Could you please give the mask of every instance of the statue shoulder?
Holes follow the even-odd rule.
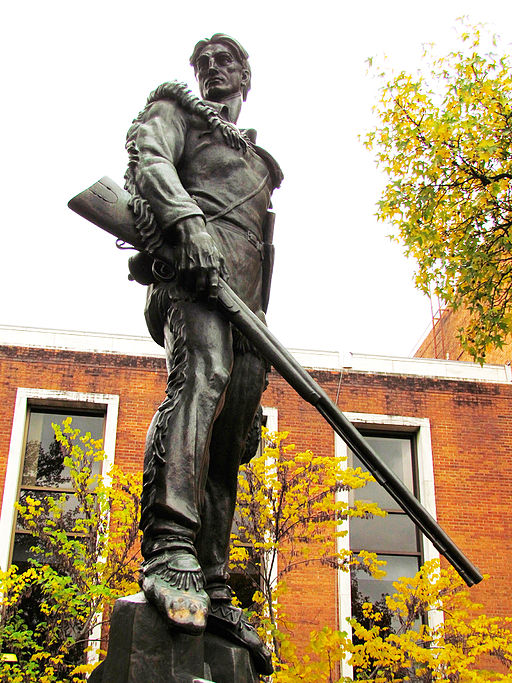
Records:
[[[162,84],[152,91],[148,97],[144,107],[133,121],[127,135],[127,139],[133,137],[141,123],[149,119],[160,118],[169,122],[179,116],[185,119],[199,115],[197,110],[203,102],[191,92],[186,84],[175,81],[171,81]]]
[[[264,162],[266,165],[270,175],[273,187],[273,189],[279,188],[281,184],[284,177],[283,173],[278,163],[271,154],[264,149],[254,144],[253,147],[256,152]]]
[[[165,122],[169,122],[169,123],[179,117],[186,119],[187,117],[186,113],[177,101],[171,100],[163,100],[157,100],[147,105],[140,120],[145,121],[156,118],[162,119]]]
[[[188,113],[197,113],[201,108],[205,106],[200,98],[193,94],[186,84],[176,81],[170,81],[162,84],[150,93],[146,103],[146,109],[156,103],[169,103],[175,106],[178,106]]]

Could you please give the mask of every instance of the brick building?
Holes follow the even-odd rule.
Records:
[[[465,327],[471,318],[467,309],[461,308],[455,311],[447,308],[439,311],[433,318],[432,328],[420,344],[414,355],[418,357],[429,358],[440,358],[463,361],[472,361],[471,356],[461,345],[458,336],[459,329]],[[505,340],[502,348],[495,348],[486,352],[486,359],[487,363],[510,364],[512,357],[512,339],[509,335]]]
[[[294,350],[294,355],[406,482],[464,552],[491,579],[473,590],[473,598],[484,604],[488,613],[512,616],[509,596],[512,585],[509,567],[512,550],[512,388],[509,366],[413,358],[398,358]],[[7,327],[0,327],[0,493],[3,497],[0,525],[0,561],[2,569],[26,551],[22,533],[16,533],[13,503],[25,491],[49,487],[35,473],[33,443],[41,443],[48,414],[71,414],[99,422],[109,458],[128,470],[140,470],[146,429],[163,396],[166,374],[163,351],[148,338]],[[345,627],[344,619],[350,612],[350,581],[348,575],[312,565],[289,575],[288,617],[296,624],[295,639],[304,643],[310,630],[326,625]],[[420,539],[401,511],[374,484],[376,501],[390,511],[385,523],[351,529],[351,545],[377,551],[388,560],[388,581],[415,571],[421,561],[437,555],[430,543]],[[270,429],[289,429],[298,448],[310,448],[319,455],[347,452],[345,446],[312,407],[302,401],[275,372],[262,399]],[[387,586],[360,576],[360,587],[367,595],[379,595]]]

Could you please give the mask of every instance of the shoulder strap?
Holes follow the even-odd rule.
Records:
[[[226,215],[236,208],[240,206],[244,203],[258,194],[263,188],[266,184],[269,178],[269,174],[267,173],[260,183],[249,193],[245,196],[241,198],[236,200],[220,211],[212,216],[206,218],[206,224],[220,218]]]

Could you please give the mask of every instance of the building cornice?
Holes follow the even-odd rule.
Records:
[[[298,362],[305,367],[317,370],[358,372],[414,376],[469,381],[499,383],[510,383],[512,379],[510,365],[480,365],[469,362],[419,358],[409,358],[368,354],[347,353],[317,350],[289,349]],[[164,350],[148,336],[141,336],[26,327],[0,325],[0,345],[7,346],[31,348],[41,348],[154,358],[164,358]]]

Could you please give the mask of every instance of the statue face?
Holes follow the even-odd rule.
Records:
[[[196,62],[196,73],[202,98],[212,101],[221,101],[227,97],[241,93],[242,85],[247,82],[248,73],[237,60],[228,46],[218,43],[214,43],[206,46],[199,56]]]

